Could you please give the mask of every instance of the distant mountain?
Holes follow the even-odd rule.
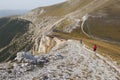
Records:
[[[20,15],[26,13],[28,11],[26,10],[0,10],[0,17],[4,17],[16,15]]]

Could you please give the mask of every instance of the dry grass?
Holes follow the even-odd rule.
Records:
[[[85,24],[85,28],[84,26],[85,32],[86,32],[90,35],[92,35],[92,36],[107,40],[109,41],[110,40],[111,41],[120,42],[120,36],[119,38],[120,30],[120,26],[118,25],[120,25],[119,21],[120,23],[120,18],[113,18],[107,17],[109,18],[93,18],[89,19]]]
[[[104,13],[104,12],[108,14],[108,17],[96,18],[87,20],[87,24],[83,25],[85,26],[84,29],[88,34],[99,38],[107,40],[116,42],[120,42],[120,36],[119,38],[120,30],[120,26],[119,28],[120,23],[119,23],[120,21],[118,12],[119,13],[120,13],[119,8],[120,10],[119,5],[120,1],[115,1],[115,2],[115,4],[109,4],[109,6],[104,7],[100,7],[95,11],[90,14],[97,15],[95,14],[99,13],[99,9],[100,11],[100,12]],[[86,45],[88,45],[91,50],[93,46],[95,43],[98,47],[97,51],[104,56],[115,61],[117,61],[118,64],[120,64],[120,45],[107,42],[102,41],[98,39],[92,39],[94,38],[85,37],[87,36],[83,34],[80,28],[75,29],[70,33],[68,33],[62,32],[62,28],[63,30],[65,26],[66,28],[66,23],[68,26],[69,22],[68,24],[66,21],[64,22],[60,25],[59,26],[51,35],[52,36],[54,36],[66,39],[74,39],[78,40],[82,39]],[[73,9],[75,9],[79,8],[80,9],[92,1],[90,0],[86,1],[88,2],[83,1],[83,3],[79,6]],[[112,3],[114,2],[113,0],[112,0],[109,2]],[[107,6],[107,3],[106,4]],[[90,26],[87,26],[88,25]]]
[[[78,9],[79,9],[85,6],[94,0],[79,0],[77,1],[73,1],[69,3],[70,2],[65,2],[51,6],[43,7],[45,11],[45,13],[39,16],[56,16],[60,17],[75,11]],[[76,2],[77,2],[77,3],[76,4]],[[37,7],[37,9],[38,9],[38,8]],[[35,10],[36,10],[36,9],[35,8]],[[33,9],[33,11],[34,11],[34,10]]]
[[[62,22],[55,27],[55,30],[63,31],[65,27],[69,26],[72,22],[70,20],[66,19],[65,18]]]

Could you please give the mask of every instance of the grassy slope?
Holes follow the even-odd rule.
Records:
[[[27,46],[25,45],[30,43],[26,43],[24,42],[27,42],[27,37],[29,37],[25,34],[28,34],[27,31],[29,28],[28,26],[31,22],[24,20],[16,18],[15,19],[9,18],[3,18],[1,19],[0,20],[0,62],[3,61],[7,59],[9,59],[15,56],[15,53],[23,49],[25,48],[23,47]],[[29,42],[29,39],[28,41]]]
[[[99,46],[98,50],[100,51],[102,55],[107,56],[118,62],[119,65],[120,63],[120,38],[119,33],[120,35],[120,14],[119,16],[120,12],[120,1],[119,1],[115,2],[115,3],[108,6],[95,11],[95,12],[90,13],[93,15],[97,15],[96,16],[99,14],[97,13],[108,14],[105,16],[99,17],[93,17],[91,18],[87,21],[86,21],[84,29],[88,34],[93,36],[96,37],[106,40],[110,41],[111,42],[118,42],[116,43],[110,43],[96,40],[92,41],[92,40],[86,43],[91,47],[92,45],[89,43],[93,43],[98,45]]]
[[[77,1],[73,1],[69,3],[67,2],[65,2],[51,6],[43,7],[38,8],[33,10],[33,11],[37,11],[43,9],[45,10],[45,13],[41,15],[40,14],[40,18],[42,16],[57,16],[58,17],[65,16],[65,15],[70,13],[78,9],[91,2],[92,1],[94,0],[75,0]],[[76,2],[77,2],[77,3],[76,4]]]
[[[90,35],[91,35],[95,37],[96,37],[110,41],[120,42],[120,36],[119,38],[120,30],[120,25],[119,21],[120,23],[120,18],[114,19],[116,18],[93,18],[95,19],[90,19],[87,21],[86,21],[84,30]]]
[[[90,13],[93,15],[98,15],[99,11],[100,13],[102,8],[102,12],[104,12],[110,15],[107,15],[108,17],[100,19],[91,19],[87,21],[87,24],[92,26],[88,29],[91,29],[91,31],[87,33],[93,34],[94,33],[98,38],[98,36],[105,39],[108,38],[110,39],[108,40],[118,41],[119,43],[120,39],[119,35],[120,33],[120,29],[119,25],[120,26],[119,22],[120,20],[118,18],[119,16],[118,12],[119,13],[120,11],[118,10],[120,10],[118,6],[119,5],[119,1],[115,3],[110,5],[110,6],[99,8],[100,12],[99,10],[97,14],[96,11],[97,13],[97,9],[94,13]],[[76,39],[78,40],[83,39],[84,43],[90,47],[88,48],[92,49],[93,45],[96,44],[98,47],[97,51],[104,56],[115,61],[117,61],[118,64],[120,64],[120,45],[115,44],[107,42],[106,42],[96,39],[85,37],[87,36],[83,34],[80,28],[75,29],[70,33],[66,33],[62,31],[66,25],[70,25],[68,24],[64,24],[67,22],[63,22],[63,23],[60,24],[62,25],[56,26],[59,28],[56,28],[52,34],[49,36],[54,36],[66,39]],[[111,24],[108,24],[107,20],[111,21],[109,23]],[[86,27],[85,31],[88,31]],[[115,19],[116,17],[117,19]]]
[[[120,12],[120,1],[116,1],[116,2],[113,3],[115,4],[110,4],[110,5],[95,11],[96,12],[92,12],[91,15],[101,16],[100,15],[101,13],[102,17],[93,17],[89,18],[89,21],[88,19],[85,25],[85,30],[89,35],[93,35],[93,36],[108,40],[110,40],[120,42],[120,38],[118,34],[120,34],[120,22],[119,24],[120,20],[120,14],[119,16]]]
[[[31,22],[25,21],[14,19],[15,20],[7,21],[5,25],[3,25],[5,24],[1,25],[0,34],[0,45],[1,43],[0,48],[4,47],[9,44],[11,40],[15,37],[19,37],[19,35],[23,34],[27,31],[27,27],[25,27],[26,25],[30,23]],[[4,21],[2,22],[1,20],[1,24],[5,22]]]

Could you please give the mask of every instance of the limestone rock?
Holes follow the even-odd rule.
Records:
[[[64,43],[59,44],[59,46],[55,46],[49,53],[50,54],[40,54],[34,57],[37,61],[38,62],[43,63],[41,62],[45,62],[42,67],[38,66],[41,64],[35,65],[28,63],[20,63],[14,62],[13,64],[13,68],[11,69],[12,68],[5,70],[7,69],[1,69],[0,72],[0,80],[37,80],[119,80],[120,78],[119,72],[118,72],[110,65],[100,58],[94,54],[94,52],[88,50],[82,45],[81,45],[79,41],[73,40],[68,40]],[[2,64],[0,67],[6,66],[8,64]],[[22,54],[28,52],[21,52]],[[48,59],[48,63],[47,61]]]
[[[36,64],[36,59],[33,55],[28,52],[18,52],[17,55],[18,56],[14,59],[18,61],[19,62],[23,62],[21,61],[26,62]]]
[[[60,46],[58,45],[62,43],[66,40],[59,39],[55,37],[56,38],[52,38],[48,36],[42,35],[44,36],[42,36],[39,38],[35,40],[35,43],[32,51],[34,55],[39,55],[37,54],[43,53],[44,54],[49,52],[53,47],[58,46]]]

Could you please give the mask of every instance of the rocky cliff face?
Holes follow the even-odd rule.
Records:
[[[42,54],[43,52],[43,54],[47,53],[55,46],[57,46],[65,41],[66,40],[55,38],[57,37],[52,38],[47,36],[44,36],[44,35],[38,39],[35,40],[35,43],[32,50],[34,55]]]

